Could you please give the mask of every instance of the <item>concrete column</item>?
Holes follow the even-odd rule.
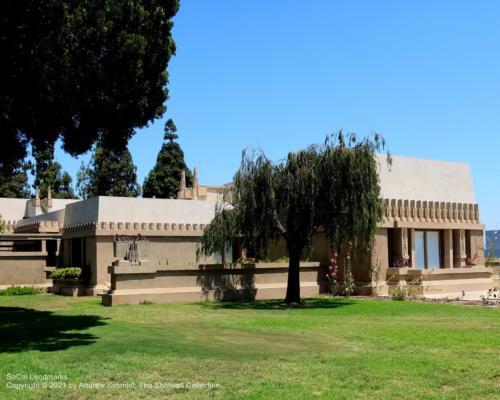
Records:
[[[393,254],[396,259],[409,260],[408,237],[408,228],[394,228]],[[393,262],[396,260],[390,260]]]
[[[443,238],[443,250],[444,254],[443,261],[444,263],[443,268],[453,268],[454,264],[453,243],[453,231],[450,229],[445,229],[443,233],[444,233]]]
[[[415,259],[416,255],[415,250],[415,229],[411,228],[413,229],[408,229],[410,237],[410,243],[409,252],[410,258],[409,267],[411,268],[415,268]]]
[[[454,268],[460,268],[466,265],[466,258],[467,257],[466,253],[465,234],[465,230],[461,229],[453,230],[453,248]]]
[[[46,253],[47,252],[46,245],[46,240],[44,239],[45,240],[41,240],[41,251],[42,253]]]
[[[61,247],[62,239],[57,239],[56,242],[56,250],[55,254],[56,258],[56,265],[59,267],[63,265],[63,255],[61,251]]]

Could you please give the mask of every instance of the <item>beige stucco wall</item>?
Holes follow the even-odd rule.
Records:
[[[471,258],[474,259],[475,257],[474,263],[477,265],[484,265],[485,261],[484,254],[485,254],[484,235],[484,231],[480,230],[471,230],[470,232]]]
[[[4,254],[0,255],[0,289],[14,285],[23,285],[25,286],[46,284],[51,281],[46,279],[47,274],[44,270],[45,266],[45,255],[40,253],[24,253],[18,253]]]
[[[262,299],[285,298],[288,269],[288,264],[270,263],[262,263],[255,265],[242,265],[231,267],[226,267],[210,265],[204,266],[181,266],[155,267],[149,266],[113,267],[111,293],[103,295],[103,304],[107,305],[120,304],[136,304],[142,301],[152,301],[156,303],[165,303],[181,301],[197,301],[211,299],[223,300],[236,299]],[[301,293],[303,297],[315,296],[327,290],[327,285],[324,268],[318,263],[302,263],[300,272],[301,288]]]
[[[28,219],[26,219],[18,221],[18,226],[22,226],[25,225],[30,224],[36,221],[57,221],[61,227],[64,223],[64,219],[65,211],[66,210],[62,209],[61,210],[53,211],[45,214],[41,214],[36,216],[31,217]]]
[[[353,255],[351,262],[353,275],[354,279],[358,281],[367,282],[371,280],[372,267],[377,263],[380,272],[380,276],[385,276],[385,272],[389,266],[387,246],[387,229],[383,228],[378,228],[375,235],[374,242],[374,255],[371,262],[368,256],[357,255]],[[331,259],[332,255],[330,247],[326,238],[323,232],[319,232],[314,235],[313,244],[309,252],[304,254],[302,258],[304,259],[326,263]],[[279,258],[287,256],[286,246],[284,240],[270,243],[268,259],[272,261],[278,260]],[[342,259],[340,259],[338,264],[342,265]]]
[[[64,214],[65,205],[80,201],[77,199],[52,199],[52,206],[49,213],[43,214],[41,207],[35,207],[35,199],[11,198],[0,198],[0,214],[4,221],[18,222],[24,218],[35,218],[32,220],[57,220],[61,222],[62,218],[59,214],[54,214],[53,212],[61,210]]]
[[[331,256],[330,248],[323,232],[319,232],[314,235],[313,240],[313,244],[311,249],[305,249],[301,259],[305,260],[320,261],[325,262],[329,260]],[[283,257],[287,257],[288,253],[286,248],[286,244],[284,239],[280,239],[276,241],[271,241],[269,245],[269,253],[267,257],[270,261],[275,261]]]
[[[376,267],[378,271],[378,280],[385,280],[387,270],[390,266],[388,251],[388,230],[385,228],[378,228],[375,233],[372,258],[372,262]]]
[[[150,254],[148,258],[151,264],[155,266],[182,265],[192,265],[214,262],[213,257],[196,259],[196,251],[199,245],[200,237],[187,236],[183,237],[169,236],[160,236],[156,237],[147,237],[150,242]],[[91,266],[91,285],[101,285],[110,283],[110,276],[108,270],[113,261],[121,259],[114,256],[114,244],[112,236],[99,236],[95,237],[87,237],[87,260]]]
[[[379,155],[378,160],[381,191],[381,197],[389,199],[403,199],[442,202],[475,203],[475,197],[470,166],[463,163],[449,162],[399,156],[392,156],[392,165],[388,166],[385,155]]]
[[[197,200],[190,201],[173,199],[137,198],[119,197],[109,197],[101,196],[77,202],[66,206],[65,211],[65,226],[97,222],[114,222],[167,223],[200,224],[208,224],[213,217],[216,202]]]
[[[110,282],[110,276],[109,278],[108,268],[116,258],[114,257],[113,238],[108,236],[103,236],[101,237],[96,237],[96,254],[95,265],[92,265],[92,269],[91,282],[94,285],[106,284]]]
[[[28,206],[28,199],[6,198],[0,198],[0,215],[4,221],[17,221],[23,218],[28,212],[27,208]]]

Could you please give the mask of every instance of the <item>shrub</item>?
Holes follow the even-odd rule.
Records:
[[[407,286],[402,284],[395,288],[391,295],[392,300],[399,301],[404,301],[407,299],[408,295],[408,290]]]
[[[401,282],[398,286],[393,292],[391,296],[392,300],[403,301],[409,299],[413,299],[417,298],[418,287],[422,284],[422,278],[418,278],[410,281]]]
[[[500,299],[500,288],[496,287],[494,289],[490,288],[486,294],[487,295],[482,295],[480,296],[481,302],[485,305],[491,304],[490,303],[491,300],[496,300]]]
[[[58,268],[53,271],[52,272],[50,276],[53,279],[77,279],[81,277],[82,275],[82,270],[81,268],[73,267],[69,267],[65,268]]]
[[[0,291],[0,296],[11,296],[28,295],[32,295],[41,293],[42,290],[40,288],[29,286],[12,286]]]

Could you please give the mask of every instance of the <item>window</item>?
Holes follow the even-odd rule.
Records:
[[[439,231],[415,231],[415,267],[419,269],[441,268],[441,239]]]
[[[47,253],[46,262],[46,266],[56,266],[57,264],[57,240],[47,240],[46,243],[46,249]]]

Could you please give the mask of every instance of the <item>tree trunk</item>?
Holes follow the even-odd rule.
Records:
[[[300,260],[301,250],[289,250],[289,268],[288,275],[287,290],[285,302],[288,305],[300,304],[301,301],[300,296]]]

